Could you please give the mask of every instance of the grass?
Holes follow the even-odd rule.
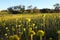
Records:
[[[49,39],[49,37],[54,37],[54,39],[57,38],[56,32],[57,30],[60,30],[60,25],[59,25],[60,24],[60,13],[45,13],[45,14],[42,13],[42,14],[41,13],[40,14],[37,13],[37,14],[8,14],[6,13],[5,15],[4,13],[2,14],[2,13],[0,14],[0,36],[3,36],[2,38],[4,39],[4,38],[7,40],[6,36],[11,36],[11,35],[15,35],[16,34],[16,35],[20,35],[19,37],[21,37],[21,35],[24,35],[23,33],[25,33],[25,36],[21,38],[23,40],[26,37],[28,38],[29,36],[28,36],[29,34],[28,34],[29,33],[29,28],[33,28],[31,30],[33,30],[34,32],[37,33],[38,30],[43,30],[45,32],[45,35],[44,36],[47,38],[44,40]],[[22,33],[22,34],[19,34]],[[26,31],[28,31],[26,32]],[[25,30],[25,31],[24,30]],[[3,35],[4,35],[4,36]],[[52,36],[51,36],[52,35]],[[36,38],[35,39],[36,39]]]
[[[1,18],[6,19],[12,19],[23,18],[34,18],[32,19],[37,18],[38,18],[45,15],[46,16],[60,16],[60,14],[58,13],[47,13],[49,14],[45,13],[46,14],[42,13],[43,14],[40,13],[38,14],[0,14],[0,20]]]

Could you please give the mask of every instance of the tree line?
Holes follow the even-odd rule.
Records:
[[[47,8],[39,9],[36,7],[32,7],[32,5],[29,5],[27,8],[26,10],[26,7],[24,5],[20,5],[7,8],[7,10],[8,12],[13,14],[22,13],[60,13],[60,4],[58,3],[57,3],[53,5],[54,7],[54,9]],[[5,11],[6,11],[6,10],[5,9]]]

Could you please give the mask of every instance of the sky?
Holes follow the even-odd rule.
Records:
[[[53,5],[57,3],[59,3],[60,5],[60,0],[0,0],[0,10],[6,9],[13,6],[21,5],[25,5],[27,9],[27,6],[32,5],[34,8],[35,6],[40,9],[45,8],[52,8],[50,9],[54,8]]]

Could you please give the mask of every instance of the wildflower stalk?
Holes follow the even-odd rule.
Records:
[[[31,40],[33,40],[33,35],[31,35]]]
[[[40,36],[40,40],[42,40],[42,38],[44,35],[44,31],[43,30],[39,30],[37,33],[38,36]]]
[[[42,36],[40,34],[40,40],[42,40]]]
[[[58,40],[60,40],[60,30],[57,31],[58,35]]]

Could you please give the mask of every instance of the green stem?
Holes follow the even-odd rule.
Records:
[[[40,40],[42,40],[42,36],[40,36]]]
[[[58,40],[60,40],[60,33],[58,36]]]
[[[33,35],[31,35],[31,40],[33,40]]]

